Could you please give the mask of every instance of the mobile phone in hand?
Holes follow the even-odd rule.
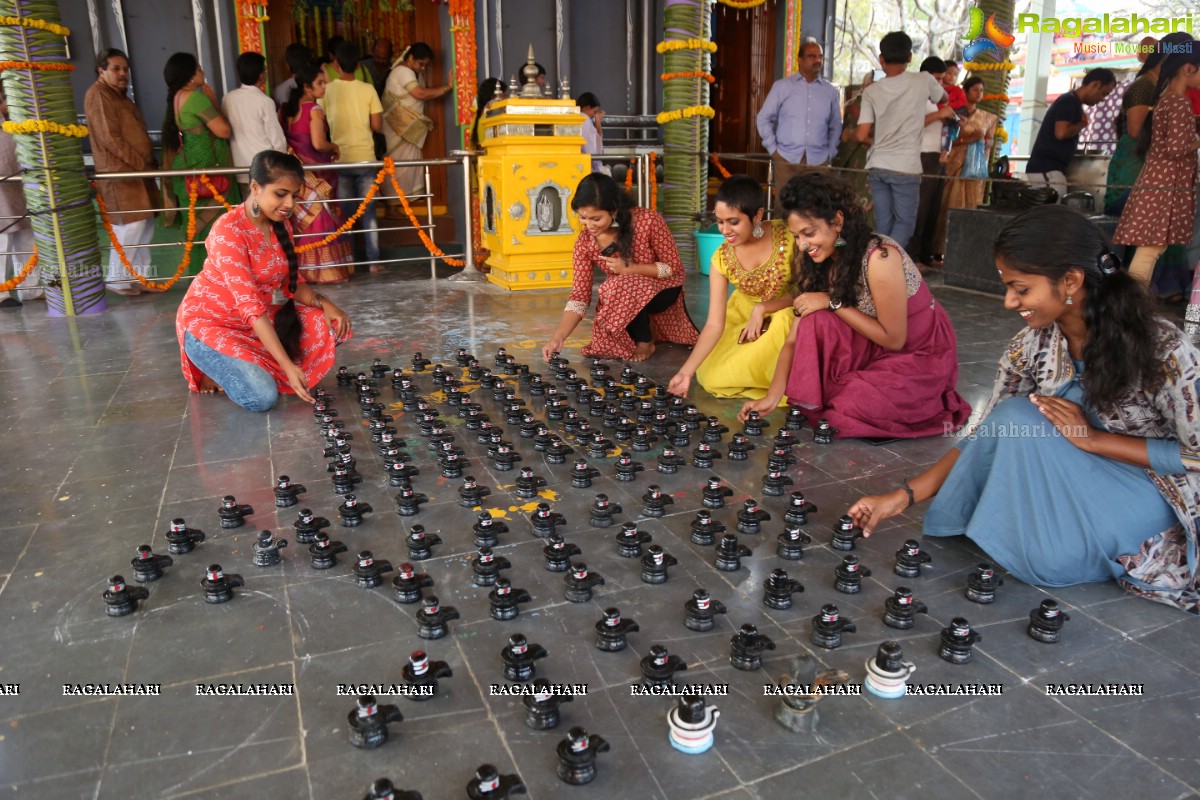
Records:
[[[604,257],[611,257],[616,255],[619,249],[618,243],[614,242],[609,245],[600,251],[600,255]]]
[[[771,323],[772,317],[766,316],[763,320],[759,335],[761,337],[767,330]],[[744,328],[743,332],[739,335],[738,344],[744,344],[751,340],[745,338]]]

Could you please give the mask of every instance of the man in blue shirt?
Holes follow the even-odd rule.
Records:
[[[801,45],[799,73],[779,80],[773,84],[757,117],[757,127],[765,150],[771,154],[776,195],[791,177],[807,169],[827,166],[838,149],[842,125],[840,92],[820,75],[823,55],[821,44],[809,36]]]

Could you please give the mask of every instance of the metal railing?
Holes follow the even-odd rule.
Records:
[[[394,224],[377,224],[376,234],[395,231],[423,231],[436,246],[433,196],[430,179],[430,169],[462,166],[464,195],[463,218],[469,220],[473,210],[470,195],[471,153],[455,151],[449,158],[393,162],[397,168],[421,166],[423,189],[419,194],[407,195],[407,200],[423,203],[424,220],[414,225],[401,220]],[[248,168],[229,167],[225,168],[175,170],[171,169],[91,174],[95,182],[140,179],[168,181],[178,177],[195,177],[203,174],[211,177],[228,176],[232,182],[239,176],[248,176]],[[468,221],[463,253],[445,253],[450,258],[463,258],[466,265],[460,274],[452,277],[459,280],[479,280],[482,276],[474,266],[471,227]],[[441,256],[430,255],[400,257],[369,262],[354,261],[330,266],[362,266],[368,264],[398,264],[429,261],[431,277],[436,279],[436,266]],[[369,169],[377,171],[385,165],[380,161],[342,164],[312,165],[307,166],[323,172]],[[188,206],[171,205],[157,208],[123,208],[109,211],[114,214],[140,211],[188,213]],[[183,241],[173,241],[121,246],[127,253],[141,249],[179,248]],[[336,208],[345,203],[361,204],[365,197],[335,197],[331,199],[315,199],[309,205],[333,204]],[[383,185],[374,199],[376,210],[389,199],[390,177],[385,177]],[[298,244],[324,237],[328,233],[297,233],[293,236]],[[0,216],[0,232],[22,218],[17,216]],[[9,251],[0,257],[17,256],[27,260],[32,251]],[[361,236],[368,232],[356,227],[342,234],[346,236]],[[145,276],[151,283],[164,282],[172,276]],[[100,244],[102,250],[111,246],[102,234]],[[21,181],[23,176],[15,175],[0,180]],[[195,276],[182,276],[187,280]]]

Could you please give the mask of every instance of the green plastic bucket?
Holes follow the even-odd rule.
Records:
[[[714,225],[693,234],[696,239],[698,252],[698,266],[701,274],[708,275],[710,271],[710,262],[719,247],[725,240],[724,236],[719,233],[718,226]]]

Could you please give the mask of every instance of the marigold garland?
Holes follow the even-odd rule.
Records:
[[[985,102],[988,101],[1000,101],[1005,104],[1009,103],[1010,97],[1006,94],[1000,93],[983,94],[981,100]]]
[[[1004,61],[1000,62],[965,62],[962,66],[967,70],[972,72],[995,71],[1010,71],[1016,68],[1017,65],[1009,61]]]
[[[5,132],[11,134],[50,133],[57,133],[64,136],[82,138],[88,136],[88,130],[86,126],[74,124],[64,125],[51,121],[34,119],[21,122],[6,121],[0,127]]]
[[[194,244],[197,225],[197,218],[195,212],[200,181],[188,181],[188,220],[185,237],[183,257],[171,278],[161,283],[152,282],[137,272],[131,264],[123,247],[117,238],[108,214],[106,205],[101,194],[97,191],[95,196],[102,221],[113,248],[123,266],[135,280],[152,291],[166,291],[180,280],[190,261],[190,254]],[[207,182],[207,176],[201,175],[201,180]],[[99,189],[93,182],[92,189]]]
[[[739,10],[744,10],[754,8],[765,4],[766,0],[717,0],[720,4]]]
[[[19,286],[21,282],[31,274],[38,262],[39,256],[36,244],[30,257],[19,273],[13,278],[6,282],[0,284],[0,292],[9,291]]]
[[[43,30],[55,35],[64,37],[69,36],[70,30],[62,25],[51,23],[45,20],[24,17],[4,16],[0,18],[0,25],[17,26],[21,26]]]
[[[715,110],[709,106],[705,105],[696,105],[680,109],[676,109],[659,113],[656,118],[659,125],[664,125],[677,120],[699,116],[705,117],[710,119],[715,117]]]
[[[1009,140],[1009,136],[1006,130],[1002,127],[996,127],[994,134],[994,142],[1001,144],[1005,143]]]
[[[648,167],[650,188],[650,195],[649,208],[653,210],[657,210],[657,194],[658,188],[655,162],[657,157],[656,153],[652,151],[648,154],[649,169]]]
[[[634,171],[636,163],[636,159],[631,159],[625,176],[624,187],[627,192],[632,191]]]
[[[228,211],[233,210],[233,207],[217,189],[208,176],[203,173],[193,180],[184,180],[189,186],[189,192],[191,183],[199,182],[203,184],[211,194],[212,197]]]
[[[711,84],[715,83],[715,78],[711,73],[700,71],[688,71],[682,72],[665,73],[661,74],[661,80],[666,81],[675,79],[690,78],[699,78],[704,80]]]
[[[707,51],[711,53],[717,51],[717,45],[712,41],[695,38],[690,38],[683,40],[675,40],[659,42],[656,47],[657,52],[661,54],[680,50],[691,49],[698,49]]]
[[[389,166],[393,163],[390,157],[385,159],[385,166],[380,170],[366,194],[364,199],[357,210],[337,229],[320,240],[303,245],[295,248],[297,253],[303,253],[327,245],[350,230],[353,226],[364,214],[368,205],[379,191],[389,170]]]
[[[385,166],[381,171],[380,175],[387,174],[406,215],[416,230],[421,241],[432,255],[441,259],[450,266],[465,267],[465,260],[447,256],[433,241],[421,226],[412,209],[404,192],[401,188],[396,177],[393,160],[387,157],[384,162]],[[483,259],[477,255],[476,262],[480,263]]]
[[[717,154],[713,153],[710,156],[710,161],[716,168],[722,179],[728,179],[732,174],[725,168],[718,158]]]
[[[18,69],[34,69],[46,71],[74,71],[75,65],[59,62],[40,62],[18,61],[0,61],[0,71]]]
[[[116,236],[103,199],[97,190],[96,198],[102,221],[112,245],[122,264],[137,281],[151,290],[166,291],[180,279],[190,260],[190,253],[194,243],[197,221],[195,211],[201,183],[205,186],[215,199],[229,211],[234,207],[219,193],[207,175],[202,173],[193,180],[187,180],[189,202],[187,227],[183,258],[170,280],[154,284],[136,272]],[[370,189],[357,210],[344,224],[321,240],[296,247],[296,253],[302,253],[328,244],[351,229],[361,216],[380,189],[385,179],[390,179],[405,212],[422,242],[431,253],[449,265],[459,267],[465,266],[465,261],[448,256],[437,246],[422,227],[397,180],[393,159],[386,158]],[[11,281],[0,285],[0,291],[7,291],[20,283],[36,265],[37,255],[36,247],[33,256],[22,271]],[[475,263],[483,263],[487,256],[483,254],[476,254]]]

